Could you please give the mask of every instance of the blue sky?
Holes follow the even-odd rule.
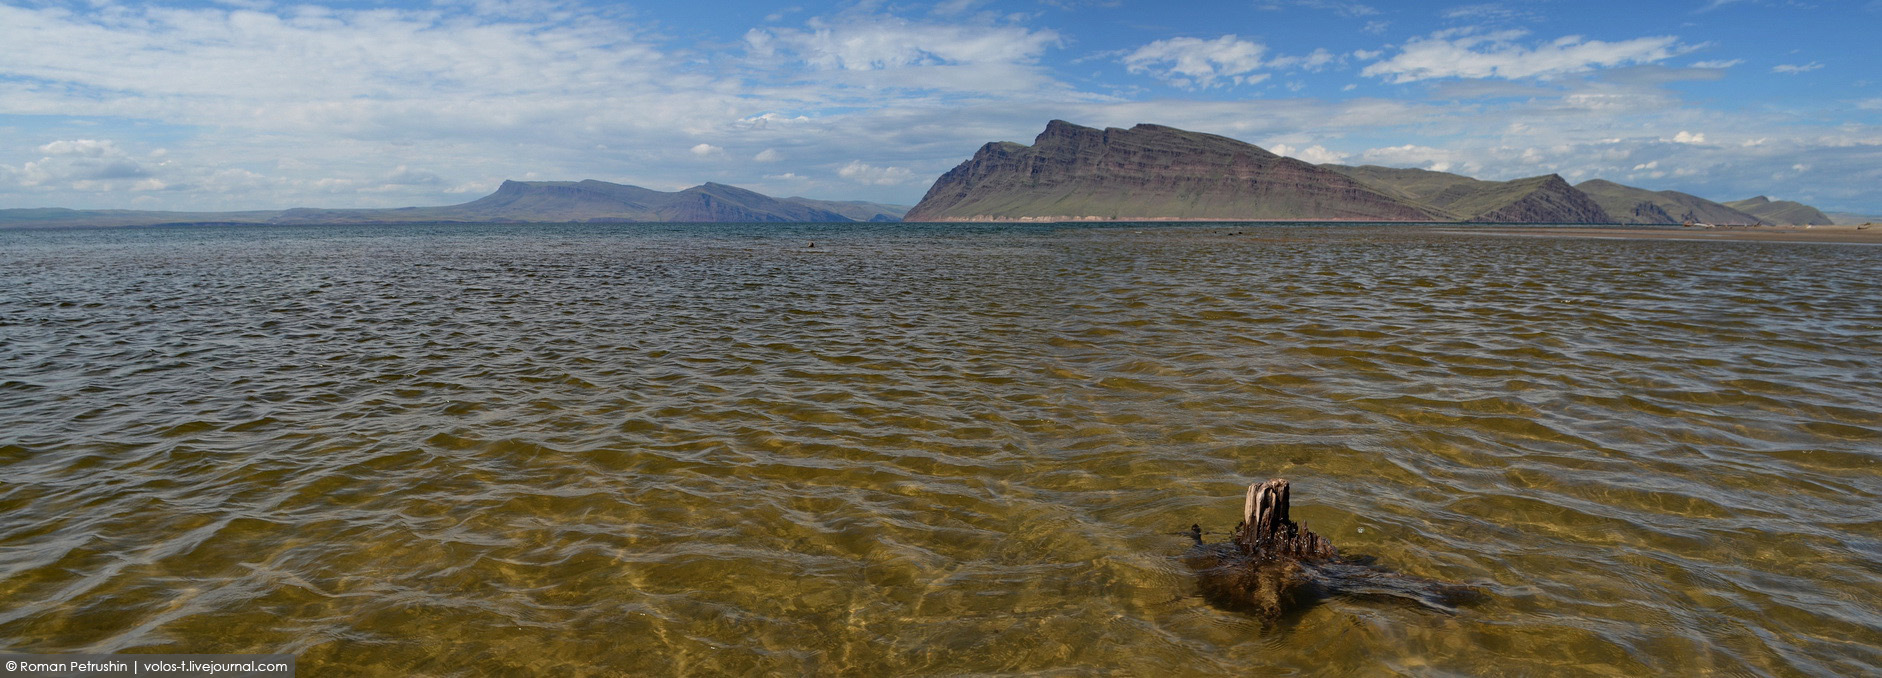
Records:
[[[1706,0],[1485,3],[1286,0],[1202,3],[1060,0],[821,3],[604,3],[480,0],[405,3],[276,3],[265,0],[165,4],[0,2],[0,206],[211,210],[447,204],[479,198],[505,179],[600,179],[670,190],[715,180],[772,194],[915,203],[934,178],[992,139],[1028,142],[1054,117],[1097,127],[1152,122],[1231,136],[1304,160],[1438,169],[1498,180],[1556,172],[1575,182],[1595,177],[1724,200],[1764,194],[1830,209],[1882,214],[1882,1]]]

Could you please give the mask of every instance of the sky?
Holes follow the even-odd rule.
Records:
[[[1593,178],[1729,201],[1761,194],[1843,212],[1882,213],[1882,0],[1531,0],[1526,2],[950,0],[942,3],[604,2],[481,0],[279,3],[264,0],[170,3],[0,1],[0,208],[38,207],[209,210],[446,205],[481,198],[504,180],[604,180],[672,191],[713,180],[770,194],[914,204],[941,174],[991,140],[1030,143],[1051,118],[1099,128],[1153,123],[1228,136],[1307,161],[1436,169],[1496,180],[1557,173],[1574,183]]]

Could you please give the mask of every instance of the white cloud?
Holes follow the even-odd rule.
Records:
[[[1731,59],[1729,60],[1713,60],[1696,62],[1692,64],[1692,68],[1713,69],[1726,69],[1743,63],[1744,59]]]
[[[1179,87],[1216,87],[1219,80],[1240,84],[1256,82],[1266,78],[1267,74],[1247,75],[1264,65],[1262,57],[1266,50],[1265,46],[1230,34],[1211,40],[1183,37],[1160,40],[1145,45],[1120,59],[1130,73],[1147,73]]]
[[[703,157],[715,155],[723,153],[724,148],[705,143],[700,143],[690,148],[690,151],[693,155]]]
[[[1684,144],[1704,144],[1706,140],[1704,133],[1693,133],[1683,130],[1675,135],[1671,140],[1675,143]]]
[[[1285,144],[1277,144],[1268,149],[1277,154],[1294,158],[1314,164],[1341,163],[1346,159],[1347,155],[1329,150],[1320,145],[1314,145],[1303,148],[1298,148]]]
[[[783,154],[774,149],[766,149],[754,155],[753,160],[756,162],[766,163],[777,162],[784,159]]]
[[[907,183],[915,177],[910,170],[900,167],[878,167],[856,160],[847,164],[838,171],[839,176],[860,183],[878,185],[894,185]]]
[[[1385,77],[1396,83],[1443,78],[1500,78],[1504,79],[1547,78],[1607,67],[1658,62],[1688,52],[1691,48],[1680,45],[1674,36],[1646,37],[1616,42],[1584,39],[1580,36],[1567,36],[1531,47],[1516,44],[1516,40],[1526,35],[1527,31],[1511,30],[1482,33],[1469,30],[1449,30],[1410,41],[1392,58],[1366,66],[1361,75]]]
[[[1857,108],[1864,110],[1882,110],[1882,98],[1872,98],[1859,101],[1856,104]]]
[[[1485,3],[1454,7],[1441,13],[1443,18],[1455,21],[1486,22],[1509,22],[1533,18],[1529,13],[1495,3]]]
[[[1032,62],[1046,50],[1062,43],[1057,32],[1049,30],[1030,30],[1023,27],[918,23],[892,18],[878,18],[835,24],[814,18],[806,29],[782,28],[752,29],[744,35],[749,51],[756,57],[796,60],[823,69],[852,70],[877,70],[931,65]]]
[[[1402,167],[1414,167],[1442,172],[1457,171],[1474,172],[1481,168],[1476,162],[1463,160],[1466,150],[1453,148],[1449,149],[1410,144],[1369,149],[1360,154],[1361,160],[1368,164]]]
[[[1773,73],[1790,74],[1798,74],[1818,70],[1823,68],[1823,64],[1814,61],[1807,64],[1800,65],[1786,64],[1775,66],[1771,69]]]
[[[149,184],[153,173],[150,167],[121,148],[113,140],[73,139],[52,141],[37,147],[42,157],[15,167],[1,166],[11,183],[24,187],[63,188],[81,187],[93,191],[127,190],[139,185],[147,187],[163,183]]]
[[[114,156],[125,155],[111,140],[76,139],[53,141],[38,147],[38,151],[45,154],[55,156],[72,156],[95,157]]]
[[[1330,11],[1345,17],[1353,18],[1377,15],[1380,11],[1373,6],[1348,0],[1290,0],[1284,4],[1289,4],[1314,9]],[[1267,0],[1269,1],[1257,4],[1258,8],[1266,10],[1278,10],[1283,8],[1283,3],[1279,0]]]

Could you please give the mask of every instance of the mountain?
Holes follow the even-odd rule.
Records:
[[[1030,146],[1009,142],[987,143],[970,159],[940,177],[922,200],[903,217],[909,221],[948,221],[1034,219],[1192,219],[1426,221],[1450,221],[1449,214],[1393,196],[1338,173],[1229,138],[1149,124],[1100,130],[1054,119]]]
[[[279,213],[272,211],[221,212],[179,212],[124,210],[75,210],[63,208],[26,208],[22,209],[0,209],[0,229],[148,226],[153,225],[207,223],[264,223]]]
[[[215,223],[246,224],[371,224],[431,222],[488,223],[633,222],[816,222],[895,221],[906,208],[873,203],[826,201],[803,198],[778,199],[729,185],[709,183],[673,193],[586,179],[578,182],[534,182],[506,181],[491,195],[459,205],[378,209],[335,209],[297,208],[280,211],[215,212],[171,212],[45,208],[0,210],[0,229],[82,227],[112,227]]]
[[[863,201],[831,201],[797,197],[787,197],[783,201],[834,212],[854,221],[865,222],[894,222],[901,221],[904,214],[909,210],[911,206],[875,203]]]
[[[1791,201],[1773,201],[1763,195],[1749,199],[1724,203],[1728,207],[1756,216],[1768,223],[1786,225],[1829,225],[1834,223],[1829,217],[1814,207]]]
[[[1611,219],[1601,205],[1554,174],[1500,182],[1488,181],[1436,171],[1375,166],[1346,166],[1329,164],[1321,166],[1414,203],[1441,210],[1450,220],[1469,222],[1582,224],[1610,223]]]
[[[846,222],[852,219],[832,211],[772,198],[755,192],[721,184],[709,183],[673,193],[600,181],[588,180],[577,182],[535,182],[505,181],[492,195],[470,202],[452,206],[346,210],[292,209],[270,221],[279,224],[325,224],[409,222]]]
[[[1653,191],[1627,186],[1596,178],[1574,186],[1595,200],[1616,223],[1635,224],[1681,224],[1689,221],[1721,225],[1753,225],[1767,223],[1758,217],[1722,204],[1677,191]]]

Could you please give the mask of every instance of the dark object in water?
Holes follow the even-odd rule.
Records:
[[[1218,608],[1251,614],[1271,624],[1333,595],[1387,599],[1407,602],[1430,610],[1452,613],[1457,605],[1481,597],[1474,588],[1394,573],[1373,566],[1370,559],[1342,557],[1328,540],[1289,519],[1289,485],[1283,478],[1249,486],[1240,523],[1229,542],[1205,544],[1200,525],[1192,525],[1190,535],[1195,543],[1183,559],[1198,575],[1202,598]]]

